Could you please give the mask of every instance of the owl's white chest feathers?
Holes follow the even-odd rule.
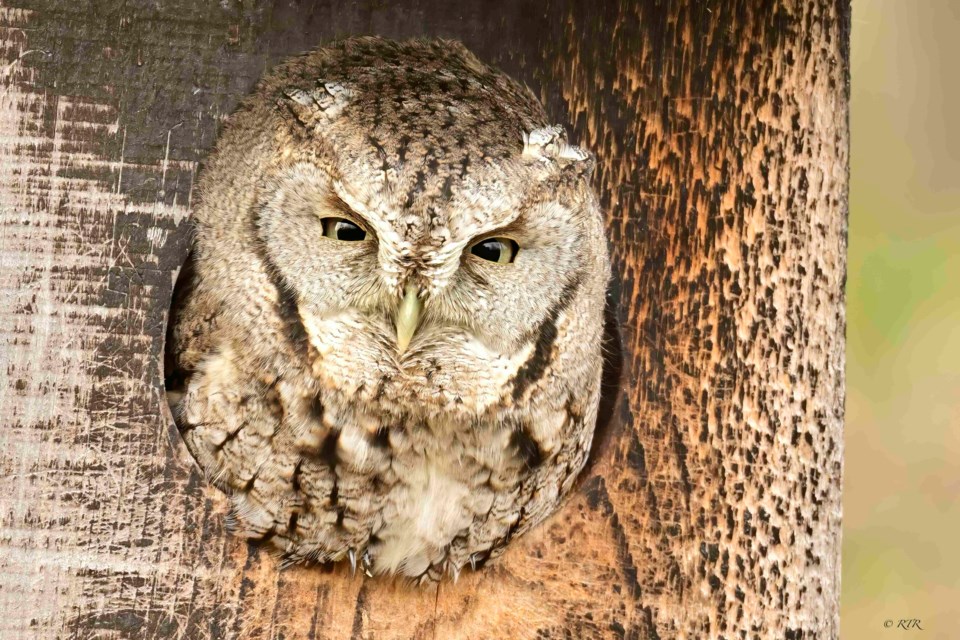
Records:
[[[446,462],[433,454],[423,457],[420,465],[413,467],[402,483],[392,490],[385,500],[383,527],[377,535],[382,540],[375,562],[377,571],[397,572],[403,567],[405,573],[417,575],[424,572],[435,560],[438,551],[448,545],[459,532],[467,528],[478,514],[476,500],[470,500],[471,489]]]

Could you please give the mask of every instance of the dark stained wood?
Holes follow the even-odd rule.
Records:
[[[0,365],[0,638],[751,638],[822,639],[838,637],[839,557],[844,345],[849,5],[825,0],[783,2],[666,0],[411,2],[5,0],[0,9],[0,314]],[[553,520],[513,543],[504,557],[437,590],[351,576],[347,567],[278,569],[276,558],[224,532],[225,500],[201,480],[165,410],[160,356],[174,277],[189,248],[185,230],[196,173],[221,121],[264,70],[279,59],[340,35],[455,36],[481,56],[531,85],[558,121],[572,124],[571,138],[598,153],[596,182],[607,216],[616,276],[610,303],[623,348],[606,397],[607,419],[577,493]]]

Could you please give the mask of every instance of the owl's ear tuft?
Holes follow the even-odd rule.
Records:
[[[596,166],[596,158],[593,153],[580,147],[574,146],[567,146],[567,152],[561,158],[566,161],[568,167],[574,171],[579,175],[587,178],[591,176]]]
[[[546,161],[556,161],[565,168],[570,167],[576,172],[588,177],[593,171],[595,164],[595,158],[593,154],[583,148],[568,144],[565,130],[559,125],[554,125],[533,130],[529,132],[524,132],[523,137],[524,147],[522,155]]]
[[[323,120],[329,121],[335,119],[349,103],[353,95],[352,89],[341,83],[317,81],[316,87],[312,89],[305,89],[297,87],[282,89],[282,96],[278,102],[290,110],[299,122],[307,126],[312,126]]]
[[[546,160],[558,157],[564,148],[568,146],[565,130],[560,124],[536,129],[523,133],[523,156]]]

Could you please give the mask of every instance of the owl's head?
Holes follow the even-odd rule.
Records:
[[[309,344],[312,372],[327,387],[345,395],[377,400],[404,413],[423,406],[425,414],[475,416],[529,402],[539,386],[554,385],[558,399],[569,389],[592,387],[599,378],[604,293],[609,272],[601,215],[589,182],[593,157],[567,142],[562,128],[549,126],[543,109],[528,90],[480,62],[459,44],[447,41],[394,42],[363,37],[348,40],[294,59],[273,72],[241,110],[225,144],[246,135],[249,157],[235,159],[233,170],[249,169],[255,191],[224,216],[228,224],[244,224],[253,234],[256,254],[292,306]],[[198,213],[200,225],[215,226],[213,209],[207,192],[205,213]]]

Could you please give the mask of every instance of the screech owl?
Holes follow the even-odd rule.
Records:
[[[210,480],[232,496],[231,527],[242,536],[275,543],[289,562],[347,560],[370,575],[386,573],[433,581],[482,564],[556,509],[585,463],[596,423],[601,376],[604,296],[610,273],[601,213],[588,181],[594,162],[590,154],[569,144],[528,89],[484,64],[456,41],[348,39],[287,60],[262,80],[229,119],[200,175],[191,268],[181,274],[167,345],[167,383],[176,422],[191,453]]]

